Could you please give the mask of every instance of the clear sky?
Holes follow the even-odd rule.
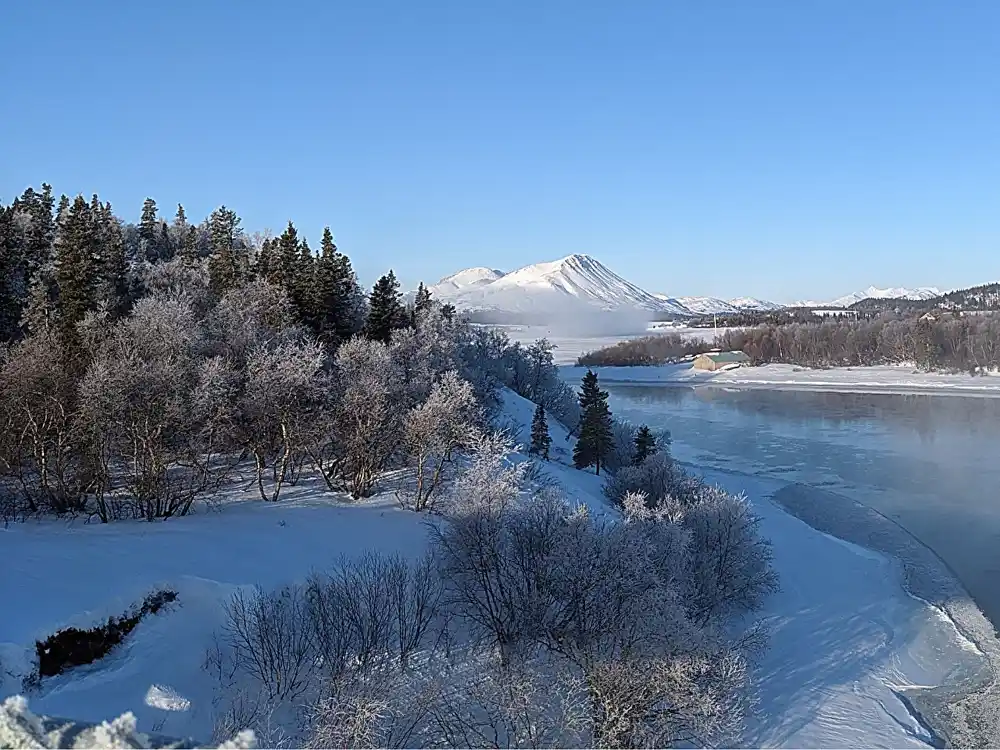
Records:
[[[675,295],[752,295],[781,300],[838,296],[870,284],[957,287],[1000,279],[1000,1],[897,0],[607,0],[340,0],[121,2],[5,3],[0,29],[0,198],[6,202],[30,184],[50,181],[58,193],[97,192],[133,221],[149,195],[171,215],[178,200],[199,220],[222,202],[238,211],[246,228],[279,230],[291,218],[316,246],[327,223],[367,284],[391,266],[407,286],[479,264],[508,270],[575,252],[590,253],[641,287]]]

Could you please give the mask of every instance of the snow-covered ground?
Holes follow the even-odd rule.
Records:
[[[178,602],[142,621],[124,644],[100,662],[45,681],[30,698],[34,712],[97,722],[132,710],[142,730],[207,740],[212,730],[212,678],[203,667],[205,652],[223,619],[223,604],[238,587],[258,585],[269,587],[305,578],[312,570],[330,568],[341,555],[353,556],[369,549],[417,554],[427,542],[423,516],[398,508],[390,492],[364,503],[349,504],[313,485],[299,485],[273,505],[238,496],[218,510],[158,523],[31,522],[0,530],[5,572],[0,581],[0,670],[6,671],[0,697],[19,692],[35,640],[66,626],[87,626],[124,610],[154,588],[169,587],[179,592]],[[905,687],[941,684],[954,664],[979,657],[936,610],[904,593],[897,562],[819,532],[776,507],[768,498],[783,486],[780,481],[708,473],[707,477],[734,491],[746,491],[763,520],[763,531],[772,541],[782,588],[762,612],[773,628],[772,642],[758,669],[762,701],[742,744],[779,747],[926,747],[933,741],[896,691]],[[570,496],[601,512],[613,512],[602,500],[600,478],[565,466],[571,448],[564,429],[554,428],[551,472]],[[533,405],[508,392],[504,403],[509,422],[526,438]]]
[[[976,376],[962,373],[954,374],[922,371],[911,365],[831,368],[827,369],[815,369],[783,364],[773,364],[754,367],[743,367],[717,372],[710,372],[692,369],[689,363],[677,365],[612,367],[595,368],[601,380],[610,383],[702,385],[780,388],[882,393],[942,392],[982,396],[1000,396],[1000,379],[995,373]],[[586,373],[586,368],[566,367],[563,375],[571,380]]]

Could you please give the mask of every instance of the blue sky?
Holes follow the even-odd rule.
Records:
[[[169,2],[14,3],[5,8],[0,31],[4,85],[0,108],[0,200],[8,201],[27,186],[49,180],[58,192],[96,192],[133,220],[149,195],[171,214],[178,200],[198,219],[222,202],[238,211],[246,228],[280,230],[289,218],[315,243],[327,223],[367,284],[391,266],[407,286],[477,264],[508,269],[577,252],[590,253],[645,289],[673,294],[753,295],[780,300],[836,296],[870,284],[964,286],[1000,279],[1000,2],[900,0],[661,0],[594,3],[583,0],[279,2],[184,0]]]

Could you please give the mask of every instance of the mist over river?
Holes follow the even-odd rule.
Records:
[[[995,627],[1000,623],[1000,399],[937,395],[862,394],[808,391],[606,384],[614,414],[672,432],[672,453],[680,460],[702,466],[789,480],[851,497],[888,516],[937,553],[961,581]]]

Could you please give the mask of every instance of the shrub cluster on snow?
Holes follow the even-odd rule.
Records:
[[[218,680],[219,737],[250,727],[267,741],[278,726],[286,742],[317,747],[342,746],[529,747],[552,746],[632,747],[722,743],[736,739],[753,696],[748,661],[759,642],[756,631],[735,640],[726,635],[735,618],[755,609],[776,586],[767,546],[757,533],[756,522],[744,501],[691,480],[686,500],[627,492],[620,517],[595,517],[551,489],[526,491],[527,463],[511,460],[512,446],[498,435],[479,437],[468,467],[449,488],[433,526],[430,555],[416,560],[375,555],[344,562],[329,575],[315,575],[303,585],[237,595],[228,607],[228,623],[207,661]],[[659,454],[647,460],[653,466],[670,460]]]

